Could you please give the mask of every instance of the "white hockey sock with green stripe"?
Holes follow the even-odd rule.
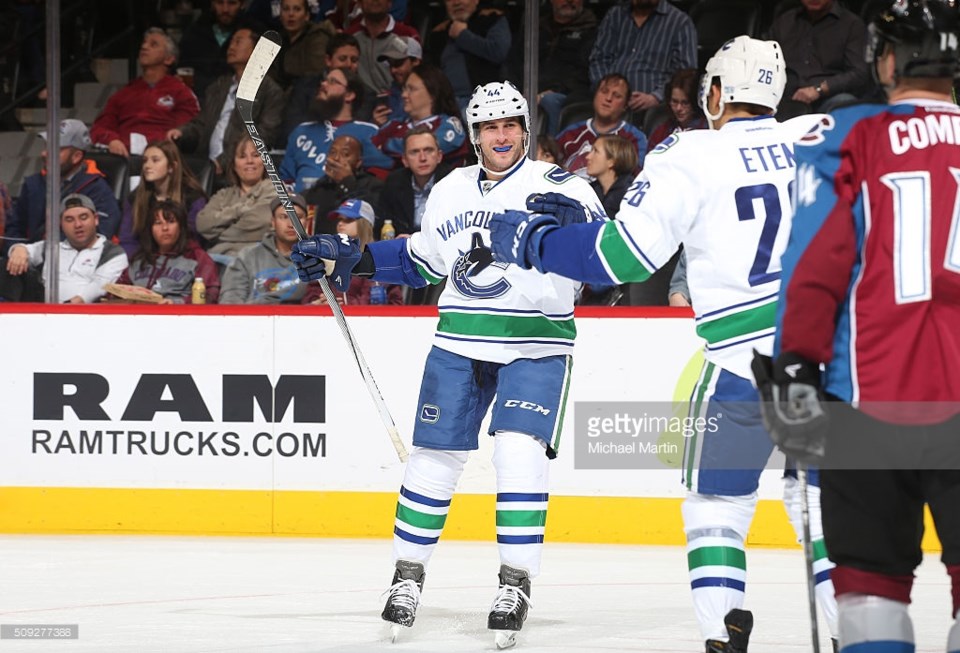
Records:
[[[469,452],[435,450],[415,447],[408,460],[396,510],[393,553],[395,559],[420,562],[426,566],[443,529],[454,491]]]
[[[745,496],[713,496],[690,492],[681,506],[687,542],[687,558],[694,609],[704,639],[727,640],[728,634],[723,618],[731,609],[743,607],[746,579],[746,558],[744,542],[755,509],[757,498],[756,494]]]
[[[820,503],[820,487],[808,485],[809,520],[814,559],[813,570],[815,581],[815,593],[816,601],[824,617],[832,637],[838,637],[838,610],[832,582],[830,578],[830,571],[835,566],[829,559],[823,538]],[[797,536],[797,541],[802,543],[802,500],[799,481],[795,478],[787,476],[784,480],[784,502],[788,516]]]
[[[502,431],[495,435],[493,462],[497,476],[496,532],[501,562],[512,567],[526,570],[531,579],[539,575],[548,499],[548,459],[545,453],[545,446],[542,441],[525,434]]]

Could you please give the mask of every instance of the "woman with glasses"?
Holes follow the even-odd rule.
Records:
[[[694,69],[680,69],[673,75],[667,85],[665,96],[668,100],[670,112],[669,118],[650,132],[648,140],[648,151],[650,151],[670,135],[676,132],[697,129],[707,129],[707,123],[697,103],[699,78],[698,72]]]

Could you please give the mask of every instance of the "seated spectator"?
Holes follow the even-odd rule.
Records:
[[[329,39],[325,59],[325,74],[305,76],[297,78],[289,92],[289,97],[284,112],[282,135],[282,142],[286,142],[292,130],[302,123],[313,119],[311,106],[316,98],[325,75],[334,69],[342,70],[347,74],[357,74],[359,63],[359,45],[353,35],[338,33]],[[372,90],[364,87],[364,101],[361,107],[354,107],[354,117],[358,120],[369,121],[372,116],[374,97]]]
[[[699,87],[699,72],[694,69],[683,69],[676,72],[671,78],[666,90],[669,100],[670,118],[653,129],[648,139],[647,151],[651,151],[670,135],[676,132],[709,128],[698,102]]]
[[[421,124],[429,126],[435,133],[445,160],[452,166],[459,166],[464,160],[468,151],[467,139],[450,84],[440,69],[429,64],[420,64],[411,71],[404,86],[402,97],[404,110],[410,116],[407,121],[392,120],[382,126],[372,142],[385,153],[399,160],[403,153],[403,136],[409,130]]]
[[[91,141],[88,129],[80,120],[67,119],[60,122],[59,138],[60,150],[59,155],[61,182],[60,196],[77,193],[88,196],[97,208],[99,231],[109,239],[117,233],[121,217],[120,208],[112,189],[93,161],[84,158]],[[4,233],[9,242],[22,241],[30,243],[44,239],[46,226],[46,162],[48,153],[45,147],[41,154],[44,161],[44,170],[26,177],[23,181],[18,198],[6,216]],[[39,136],[46,139],[46,132],[40,132]]]
[[[373,110],[372,121],[381,127],[390,120],[405,122],[410,118],[403,107],[404,101],[402,95],[404,86],[412,70],[422,62],[422,46],[413,38],[396,37],[391,39],[388,45],[378,57],[378,61],[387,65],[392,79],[385,100],[380,95],[377,99],[377,105]]]
[[[168,200],[182,205],[188,216],[188,234],[192,237],[197,236],[196,225],[197,215],[207,201],[205,193],[190,169],[184,165],[178,149],[171,141],[157,141],[149,145],[144,151],[141,170],[141,182],[125,203],[118,235],[120,244],[131,257],[141,242],[141,233],[148,230],[154,215],[154,204],[161,200]]]
[[[217,77],[230,74],[232,69],[226,60],[226,48],[239,24],[243,2],[239,0],[210,0],[209,11],[204,11],[198,19],[184,31],[179,43],[180,51],[179,66],[193,69],[193,89],[198,98],[203,98],[207,88]]]
[[[389,13],[391,0],[360,0],[358,4],[361,11],[359,18],[346,31],[356,37],[359,43],[361,56],[358,73],[361,79],[367,87],[371,88],[377,93],[387,92],[391,82],[390,72],[380,60],[381,55],[387,50],[393,36],[409,38],[419,41],[419,32],[412,27],[396,20]]]
[[[547,134],[537,136],[537,160],[544,161],[557,165],[561,167],[562,157],[559,145],[554,137]]]
[[[206,303],[217,303],[220,290],[220,282],[215,263],[190,235],[187,213],[182,204],[168,200],[159,200],[151,207],[149,224],[140,233],[139,248],[130,260],[130,266],[121,276],[118,282],[124,284],[132,284],[147,288],[163,296],[166,304],[192,304],[192,286],[197,277],[202,278],[206,287]]]
[[[595,180],[590,184],[599,198],[608,217],[614,219],[618,212],[621,201],[636,175],[637,163],[637,152],[633,144],[625,138],[615,135],[604,135],[597,138],[586,158],[586,173]]]
[[[378,205],[383,182],[363,169],[361,145],[355,137],[345,134],[338,135],[331,145],[325,163],[325,175],[304,194],[308,204],[316,206],[316,215],[326,215],[347,199],[362,199],[373,205]],[[319,233],[332,233],[332,225],[329,221],[317,220],[314,225]]]
[[[369,203],[358,199],[348,199],[327,215],[336,224],[336,232],[358,240],[361,251],[374,240],[373,227],[377,219],[373,209]],[[403,288],[398,285],[385,286],[380,282],[376,282],[353,274],[343,302],[340,297],[344,294],[334,289],[334,294],[338,296],[338,301],[350,305],[387,304],[396,305],[403,305]],[[318,285],[313,285],[308,289],[305,301],[323,304],[327,302]],[[380,298],[372,297],[371,293],[381,293]]]
[[[767,37],[780,43],[786,66],[787,80],[783,95],[785,101],[799,102],[814,112],[826,112],[857,100],[858,96],[866,91],[870,76],[865,56],[866,44],[866,28],[860,17],[834,0],[801,0],[800,5],[782,12],[774,21]]]
[[[218,175],[222,175],[232,164],[234,145],[248,133],[239,114],[235,109],[238,84],[260,35],[248,27],[242,27],[233,32],[227,52],[227,62],[233,69],[233,73],[218,77],[207,89],[201,111],[195,118],[185,124],[167,132],[166,138],[176,142],[181,152],[203,154],[213,161]],[[276,145],[284,108],[283,93],[279,86],[267,76],[261,83],[253,107],[253,119],[259,135],[269,147]]]
[[[220,299],[220,304],[301,304],[306,294],[308,286],[300,283],[296,269],[289,258],[292,246],[298,241],[298,235],[279,198],[273,197],[270,208],[272,231],[264,234],[259,242],[242,250],[226,270],[223,276]],[[294,209],[308,233],[311,229],[307,219],[307,204],[304,198],[296,193],[289,196]]]
[[[623,75],[612,73],[601,79],[594,96],[593,102],[594,114],[592,118],[570,125],[556,137],[563,159],[561,167],[580,176],[588,178],[586,170],[586,157],[598,136],[606,134],[619,135],[631,141],[637,149],[638,157],[638,166],[642,168],[647,148],[647,139],[643,132],[625,120],[627,109],[627,100],[630,95],[630,87]]]
[[[218,191],[198,213],[196,221],[197,230],[208,244],[207,251],[212,254],[235,256],[244,248],[258,242],[271,228],[269,207],[276,194],[272,181],[267,178],[266,169],[254,143],[247,135],[234,146],[232,166],[227,170],[231,185]]]
[[[404,137],[403,168],[392,171],[385,181],[380,197],[380,210],[374,230],[374,235],[379,235],[384,219],[391,219],[398,237],[402,237],[419,231],[426,202],[435,184],[453,169],[449,164],[442,162],[442,156],[436,136],[428,126],[420,125],[407,132]]]
[[[282,180],[293,183],[296,192],[304,193],[325,176],[328,149],[337,135],[348,135],[354,137],[361,145],[365,165],[372,168],[389,169],[393,167],[393,161],[377,149],[372,140],[377,132],[376,125],[353,120],[353,108],[362,101],[364,92],[362,83],[357,76],[339,69],[330,70],[321,84],[312,108],[317,121],[303,123],[293,130],[288,140],[286,152],[279,171]]]
[[[279,31],[283,29],[281,21],[282,5],[282,0],[249,0],[246,4],[245,14],[248,19],[254,20],[270,29]],[[311,22],[319,23],[328,19],[327,14],[332,12],[331,16],[336,13],[335,6],[340,0],[309,0],[309,18]],[[334,25],[337,29],[340,25]]]
[[[324,72],[327,41],[337,32],[331,22],[327,20],[317,23],[310,21],[308,0],[283,0],[281,7],[280,20],[282,27],[283,46],[272,69],[275,81],[284,89],[289,89],[297,78],[312,75],[320,75]]]
[[[507,77],[505,66],[511,44],[510,26],[501,10],[494,8],[478,9],[479,0],[445,0],[447,18],[432,29],[427,35],[424,49],[427,61],[440,66],[452,87],[459,110],[456,115],[461,115],[476,86],[503,80]]]
[[[597,85],[609,74],[616,73],[623,75],[632,91],[628,98],[628,107],[633,111],[643,111],[663,102],[663,91],[671,75],[680,68],[697,68],[697,35],[693,22],[687,14],[666,0],[635,0],[614,6],[605,15],[599,26],[597,36],[590,57],[590,80]]]
[[[597,33],[598,19],[590,9],[584,9],[582,0],[550,0],[551,12],[540,16],[539,49],[539,67],[538,104],[546,116],[546,134],[555,135],[558,131],[561,110],[569,97],[587,99],[590,91],[589,68],[589,58]]]
[[[122,249],[97,232],[99,218],[95,204],[87,195],[69,194],[61,200],[60,225],[64,240],[60,241],[58,267],[58,302],[63,303],[93,303],[105,294],[103,285],[116,282],[128,265],[127,257]],[[45,300],[44,280],[46,276],[42,269],[45,255],[45,240],[28,244],[17,243],[11,246],[5,266],[0,267],[0,297],[9,301],[34,301],[41,302]]]
[[[199,113],[199,103],[192,90],[177,77],[168,72],[177,59],[177,47],[172,38],[159,28],[151,28],[146,31],[137,59],[142,71],[142,75],[111,95],[102,111],[92,124],[91,135],[94,143],[107,146],[110,152],[124,157],[141,154],[148,143],[165,138],[167,131],[191,120]]]
[[[325,17],[331,20],[338,29],[350,29],[361,19],[361,9],[359,0],[319,0],[321,9]],[[407,21],[409,12],[407,0],[391,0],[389,14],[398,22]]]

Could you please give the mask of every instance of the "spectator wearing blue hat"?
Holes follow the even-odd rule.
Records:
[[[376,218],[374,210],[368,202],[358,199],[347,199],[336,210],[329,212],[328,217],[336,222],[336,233],[342,234],[359,241],[361,251],[374,240],[373,229]],[[341,303],[359,305],[380,304],[403,305],[403,288],[398,285],[385,286],[379,282],[353,275],[343,301],[339,292],[334,291]],[[319,287],[315,286],[308,293],[309,299],[315,303],[326,303]]]

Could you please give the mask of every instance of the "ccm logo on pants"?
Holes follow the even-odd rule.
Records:
[[[551,411],[538,404],[526,401],[512,399],[504,401],[504,408],[520,408],[526,410],[530,410],[545,415],[549,415]]]

